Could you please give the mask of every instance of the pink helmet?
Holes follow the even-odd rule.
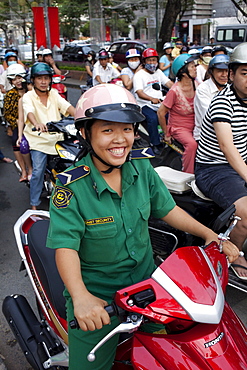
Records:
[[[98,119],[113,122],[135,123],[142,122],[145,118],[141,112],[141,108],[138,106],[134,97],[127,89],[113,84],[100,84],[91,88],[81,96],[76,106],[75,117],[75,125],[78,130],[82,127],[86,127],[87,124],[93,123],[93,119]]]

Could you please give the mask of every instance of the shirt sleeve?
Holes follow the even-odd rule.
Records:
[[[141,70],[139,71],[134,75],[133,82],[134,92],[138,91],[139,90],[143,90],[144,88],[144,87]]]
[[[27,120],[27,116],[30,112],[31,113],[35,114],[35,108],[33,104],[32,100],[30,96],[30,94],[26,93],[23,96],[22,100],[24,115],[24,122],[28,121]]]
[[[170,80],[161,70],[157,70],[159,71],[159,77],[162,84],[162,85],[166,85]]]
[[[60,96],[57,90],[55,89],[54,88],[54,92],[57,96],[58,104],[60,112],[65,116],[69,116],[68,115],[67,111],[68,109],[71,105],[67,100]]]
[[[85,224],[83,219],[79,211],[77,199],[74,193],[67,187],[62,186],[58,179],[56,187],[51,199],[50,206],[50,223],[47,240],[46,246],[53,249],[64,248],[75,250],[79,252],[81,241],[85,232]]]
[[[224,96],[216,96],[212,101],[210,105],[210,109],[211,119],[212,123],[217,122],[224,122],[231,123],[233,114],[233,107],[230,101]]]

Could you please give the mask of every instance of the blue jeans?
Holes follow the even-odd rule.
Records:
[[[47,154],[36,150],[31,150],[30,152],[32,161],[33,171],[32,169],[32,174],[30,182],[30,202],[31,206],[38,206],[40,203],[40,199],[43,187],[44,174],[45,172],[47,161]]]
[[[146,118],[147,124],[147,128],[149,135],[150,139],[150,143],[153,145],[159,145],[160,143],[160,138],[158,130],[158,125],[159,123],[158,119],[157,112],[147,106],[143,106],[142,108],[142,112],[143,114]]]

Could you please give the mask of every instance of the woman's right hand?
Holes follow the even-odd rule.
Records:
[[[110,318],[108,314],[104,308],[108,303],[105,301],[87,292],[81,297],[77,300],[73,299],[74,311],[74,315],[79,323],[80,327],[83,331],[93,331],[97,329],[101,329],[104,325],[108,325],[110,322]]]
[[[172,144],[172,136],[169,135],[168,137],[167,133],[165,136],[164,134],[164,138],[165,142],[169,143],[167,144]]]

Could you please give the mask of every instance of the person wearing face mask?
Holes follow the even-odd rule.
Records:
[[[9,81],[7,77],[7,70],[5,70],[0,76],[0,89],[3,94],[12,89],[12,86]],[[18,58],[15,52],[10,51],[5,54],[4,60],[7,64],[8,68],[10,65],[17,64]]]
[[[201,83],[205,80],[206,72],[207,72],[210,61],[212,58],[212,47],[210,46],[206,46],[202,49],[201,54],[198,62],[197,71],[197,80],[200,84]]]
[[[92,87],[93,83],[92,80],[94,64],[96,63],[96,54],[94,50],[89,50],[86,57],[85,66],[87,74],[87,86]]]
[[[135,73],[142,69],[141,60],[141,55],[138,49],[129,49],[126,53],[126,59],[128,66],[128,67],[122,69],[120,77],[121,77],[124,87],[129,90],[133,95],[134,93],[133,84],[133,80]]]
[[[168,88],[172,87],[173,83],[159,68],[159,57],[157,51],[152,48],[147,48],[142,52],[143,65],[143,69],[140,70],[134,75],[133,84],[137,102],[142,107],[142,112],[146,118],[147,128],[149,135],[151,145],[155,154],[160,155],[163,147],[160,141],[160,136],[158,130],[158,125],[159,123],[157,115],[157,111],[163,99],[162,90],[162,86],[166,86]]]

